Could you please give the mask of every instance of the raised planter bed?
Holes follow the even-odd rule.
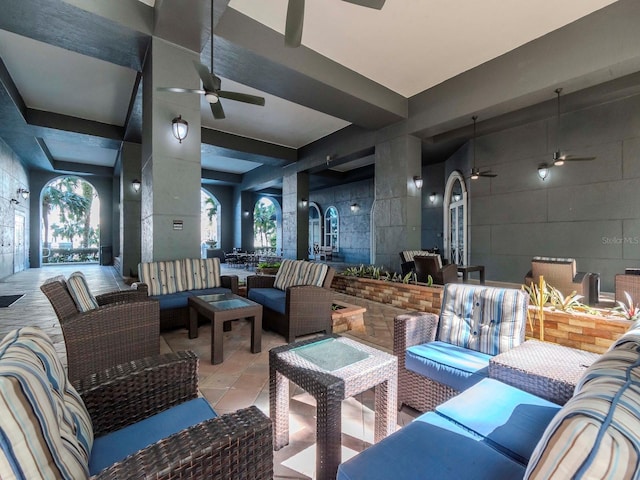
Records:
[[[332,319],[333,329],[333,333],[342,333],[348,331],[365,332],[364,319],[364,313],[366,312],[366,308],[335,300],[333,303]]]

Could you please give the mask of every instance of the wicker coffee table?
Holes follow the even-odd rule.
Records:
[[[289,379],[314,396],[317,402],[316,453],[316,479],[334,479],[341,459],[341,401],[375,386],[375,442],[396,431],[397,417],[397,357],[337,335],[327,335],[306,341],[298,342],[274,348],[269,353],[270,379],[270,415],[274,425],[274,449],[278,450],[289,443]]]
[[[504,353],[497,355],[490,360],[489,367],[489,376],[493,378],[563,406],[573,395],[575,386],[586,370],[600,355],[594,353],[536,340],[529,340]]]
[[[198,334],[198,314],[210,319],[212,323],[211,334],[211,364],[223,363],[223,325],[226,332],[231,330],[230,321],[243,318],[249,318],[252,326],[251,337],[251,353],[261,353],[262,313],[262,305],[234,294],[228,293],[224,294],[217,294],[188,297],[189,312],[189,338],[196,338]]]

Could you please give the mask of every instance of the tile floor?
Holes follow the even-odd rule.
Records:
[[[261,354],[250,354],[250,324],[244,320],[236,320],[231,332],[225,332],[224,347],[224,363],[217,365],[210,364],[210,324],[200,325],[198,339],[188,339],[186,328],[162,333],[161,351],[188,349],[195,351],[200,357],[200,389],[202,394],[220,414],[254,404],[268,415],[269,411],[268,382],[268,349],[285,343],[282,336],[263,330]],[[55,313],[38,287],[49,277],[61,274],[67,276],[78,269],[83,271],[93,292],[99,293],[128,288],[112,267],[93,265],[73,265],[69,266],[52,266],[24,271],[0,281],[0,295],[24,293],[24,297],[9,308],[0,308],[0,337],[11,330],[26,325],[38,325],[50,335],[63,359],[65,354],[63,337]],[[290,445],[274,453],[275,479],[314,479],[315,463],[315,399],[293,384],[291,391]],[[373,438],[373,392],[369,391],[343,402],[342,427],[343,460],[371,445]],[[366,307],[365,321],[366,333],[350,336],[355,339],[385,350],[391,351],[393,317],[402,310],[340,294],[335,294],[343,300]],[[403,409],[398,416],[398,423],[401,427],[416,416],[416,412]],[[250,272],[231,269],[223,273],[245,276]]]

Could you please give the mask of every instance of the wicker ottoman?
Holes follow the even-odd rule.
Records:
[[[491,359],[489,365],[489,377],[493,378],[563,406],[572,396],[576,385],[586,370],[600,355],[551,343],[534,340],[529,340],[514,348]]]

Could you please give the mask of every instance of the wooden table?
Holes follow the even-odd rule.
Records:
[[[462,274],[463,283],[468,283],[468,277],[470,272],[479,272],[479,278],[480,284],[485,285],[485,269],[484,265],[459,265],[456,270]]]
[[[234,294],[227,293],[199,296],[192,296],[188,298],[189,312],[189,338],[198,338],[198,314],[211,320],[212,324],[211,335],[211,364],[218,364],[223,362],[223,325],[225,331],[231,331],[231,320],[247,318],[251,321],[252,328],[251,333],[251,353],[261,353],[262,313],[262,305]]]
[[[341,401],[375,387],[375,426],[374,441],[378,442],[395,431],[397,422],[397,357],[382,351],[337,335],[319,337],[274,348],[269,351],[270,385],[269,395],[270,403],[270,416],[273,422],[274,449],[278,450],[289,443],[289,379],[315,397],[317,403],[316,448],[316,480],[335,479],[341,459]]]

